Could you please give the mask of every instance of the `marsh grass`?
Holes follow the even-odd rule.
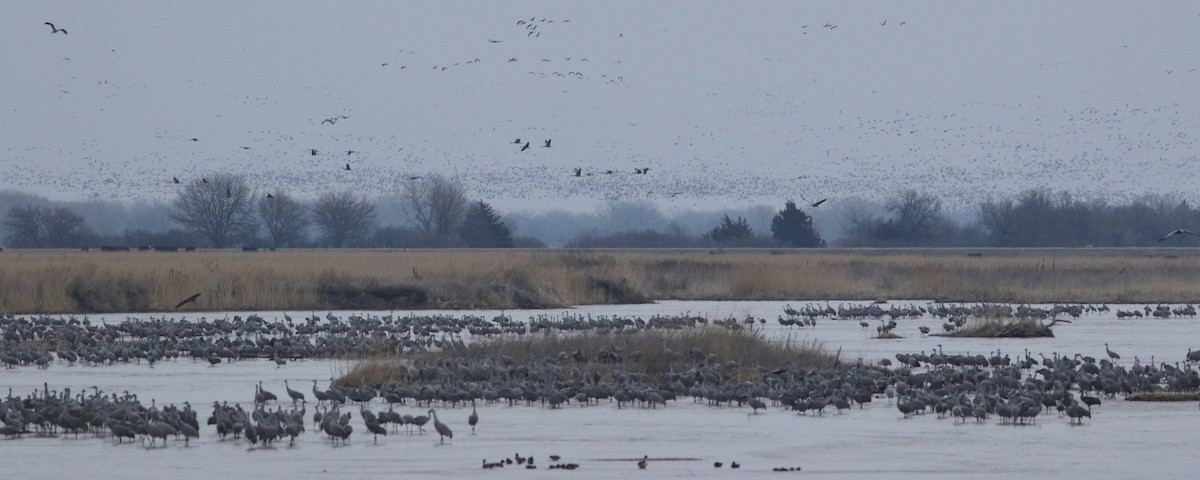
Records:
[[[1126,401],[1166,402],[1196,401],[1200,399],[1200,393],[1194,392],[1168,392],[1156,391],[1154,392],[1135,392],[1125,397]]]
[[[821,369],[833,368],[838,362],[837,356],[828,352],[817,342],[768,341],[760,333],[744,329],[734,330],[717,327],[698,327],[681,330],[653,330],[630,333],[562,332],[492,339],[473,344],[464,349],[410,354],[402,357],[363,359],[350,368],[337,382],[347,385],[380,385],[391,382],[414,385],[417,380],[409,377],[406,365],[465,359],[477,361],[486,360],[499,364],[501,358],[507,358],[519,365],[548,358],[557,359],[565,369],[577,368],[584,372],[594,371],[605,378],[615,369],[646,374],[653,378],[668,372],[680,372],[706,362],[731,371],[733,375],[746,380],[761,378],[760,368]],[[600,352],[607,350],[615,351],[620,361],[603,361]],[[578,350],[586,359],[585,363],[578,362],[570,355]]]
[[[953,337],[988,338],[1029,338],[1054,337],[1052,329],[1044,324],[1040,320],[1024,318],[1019,319],[1009,318],[971,318],[964,326],[947,333],[935,333],[930,336]]]
[[[1000,251],[970,258],[951,250],[789,250],[652,251],[510,250],[287,250],[249,253],[226,251],[172,252],[102,252],[5,250],[0,253],[0,311],[21,313],[141,312],[170,310],[178,300],[199,291],[204,294],[191,310],[556,308],[584,304],[636,303],[662,299],[723,300],[925,299],[943,301],[1035,303],[1073,302],[1110,303],[1194,303],[1200,301],[1200,256],[1191,250],[1171,249],[1173,258],[1141,250],[1054,250]]]

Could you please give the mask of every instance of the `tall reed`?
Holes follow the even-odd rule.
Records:
[[[1055,302],[1132,303],[1151,302],[1200,302],[1200,256],[1190,250],[989,250],[981,256],[967,256],[963,250],[904,250],[723,250],[719,251],[431,250],[293,250],[249,253],[225,251],[173,252],[100,252],[3,250],[0,254],[0,312],[27,313],[131,312],[170,311],[178,300],[198,292],[203,294],[192,310],[512,308],[548,308],[574,305],[646,302],[659,299],[760,300],[884,299],[925,299],[950,301],[1044,303]]]

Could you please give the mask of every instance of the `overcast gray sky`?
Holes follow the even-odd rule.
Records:
[[[935,189],[962,202],[1040,185],[1089,195],[1133,195],[1154,191],[1189,191],[1195,182],[1200,75],[1200,5],[1193,2],[525,2],[79,2],[13,2],[0,17],[0,169],[0,186],[62,198],[160,199],[171,194],[171,176],[187,179],[217,171],[244,173],[262,190],[288,190],[303,196],[343,188],[384,195],[409,175],[440,173],[461,179],[475,195],[508,206],[554,207],[620,198],[653,198],[666,204],[711,205],[811,196],[878,196],[903,188]],[[52,34],[47,20],[70,33]],[[574,179],[576,166],[593,177]],[[517,138],[532,145],[522,153]]]

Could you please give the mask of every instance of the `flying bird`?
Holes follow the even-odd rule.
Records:
[[[272,194],[268,192],[266,195],[266,198],[271,199],[275,197]]]
[[[1173,236],[1180,235],[1187,235],[1200,236],[1195,233],[1185,229],[1180,228],[1170,232],[1163,237],[1157,240],[1160,242],[1167,240]]]
[[[44,24],[49,25],[52,29],[52,34],[62,32],[64,35],[69,33],[64,29],[60,29],[56,27],[53,23],[49,22],[44,22]]]
[[[548,139],[544,141],[543,149],[544,148],[550,148],[551,146],[551,139]]]
[[[521,144],[522,142],[520,138],[517,138],[511,143],[516,144]]]
[[[207,184],[208,182],[206,178],[202,178],[202,183],[203,183]]]
[[[827,200],[826,198],[823,198],[815,202],[813,202],[809,201],[802,196],[800,197],[813,208],[817,208]]]
[[[581,168],[577,167],[578,168],[574,168],[574,176],[576,177],[580,177],[582,172],[581,173]]]
[[[310,149],[310,154],[313,156],[319,155],[317,149],[313,148],[315,149]]]
[[[502,41],[501,40],[497,40],[489,39],[487,40],[491,43],[502,43]]]
[[[180,182],[177,177],[172,177],[172,179],[173,183],[177,184],[181,183]]]
[[[196,293],[180,301],[175,307],[175,309],[178,309],[184,305],[191,303],[195,303],[199,296],[201,296],[201,293]]]
[[[521,147],[520,151],[522,151],[522,152],[531,147],[529,142],[527,142]]]
[[[198,138],[191,138],[190,140],[194,142],[198,142]]]
[[[232,193],[230,188],[227,188],[226,192],[226,196],[227,198],[231,198],[232,197]]]
[[[409,181],[410,180],[416,180],[421,178],[422,177],[418,175],[408,176]]]
[[[349,163],[347,163],[344,167],[344,168],[346,171],[350,171],[351,169],[351,167]]]

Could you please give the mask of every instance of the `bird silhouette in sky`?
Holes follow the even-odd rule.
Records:
[[[813,208],[817,208],[827,200],[826,198],[823,198],[815,202],[813,202],[809,201],[802,196],[802,200],[803,200],[810,205],[809,206]]]
[[[530,144],[531,143],[527,142],[521,147],[520,151],[522,151],[522,152],[530,148]]]
[[[49,22],[44,22],[45,24],[50,26],[52,29],[52,34],[61,32],[65,35],[69,33],[64,29],[60,29],[56,27],[53,23]]]

